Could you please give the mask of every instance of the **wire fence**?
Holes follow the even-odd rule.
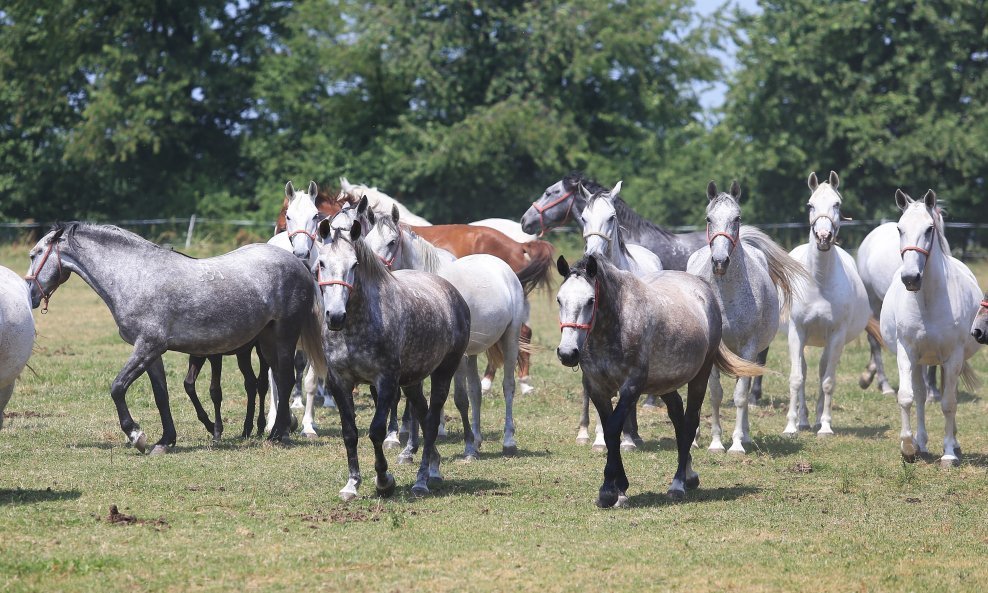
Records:
[[[158,244],[187,249],[192,247],[220,243],[243,244],[266,241],[272,235],[273,223],[244,219],[227,219],[201,218],[194,215],[185,218],[132,219],[109,222],[138,234]],[[946,222],[944,228],[954,256],[963,259],[988,259],[988,223]],[[21,243],[34,243],[53,223],[29,221],[25,222],[0,222],[0,244]],[[790,249],[808,240],[808,224],[804,222],[756,224],[783,247]],[[845,249],[853,252],[871,230],[891,219],[842,222],[838,241]],[[703,231],[705,227],[692,225],[665,227],[675,233]],[[569,234],[579,232],[577,227],[561,227],[552,231],[547,238],[551,240],[553,234]]]

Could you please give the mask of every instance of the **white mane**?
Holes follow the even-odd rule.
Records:
[[[420,226],[432,226],[430,222],[423,218],[414,214],[401,204],[375,187],[371,187],[361,184],[352,184],[344,177],[340,177],[341,191],[355,200],[359,200],[362,196],[366,196],[370,207],[380,216],[389,217],[393,206],[397,206],[401,221],[411,225]]]

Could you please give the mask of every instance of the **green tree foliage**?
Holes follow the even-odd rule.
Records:
[[[808,171],[839,171],[847,210],[856,217],[895,217],[893,193],[898,186],[915,195],[932,186],[946,199],[954,219],[985,221],[985,177],[988,172],[988,8],[982,0],[959,0],[950,2],[893,0],[884,2],[791,0],[760,2],[761,14],[741,17],[737,23],[741,69],[729,92],[725,121],[733,148],[732,155],[751,191],[754,218],[802,220]]]
[[[4,216],[41,219],[189,215],[202,200],[217,213],[248,207],[247,201],[232,199],[253,185],[253,165],[240,154],[244,116],[252,106],[250,94],[258,57],[287,7],[257,0],[184,2],[177,0],[30,0],[4,3],[0,15],[0,189]]]
[[[693,82],[714,79],[720,65],[710,54],[708,33],[692,25],[689,3],[669,0],[606,3],[584,0],[561,3],[537,3],[517,1],[360,3],[313,0],[297,3],[275,51],[264,58],[257,84],[258,116],[248,142],[249,155],[260,165],[259,199],[273,209],[280,199],[268,189],[282,187],[286,178],[313,176],[322,184],[335,184],[335,175],[345,174],[353,181],[376,185],[436,221],[466,221],[491,216],[517,217],[545,187],[573,168],[582,168],[605,183],[635,179],[669,160],[694,168],[695,160],[683,158],[692,139],[703,134]],[[653,176],[631,186],[626,196],[658,220],[664,220],[661,198]]]

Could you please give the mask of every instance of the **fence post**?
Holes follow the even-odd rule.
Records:
[[[194,230],[196,219],[196,214],[191,214],[190,218],[185,245],[185,250],[189,249]]]

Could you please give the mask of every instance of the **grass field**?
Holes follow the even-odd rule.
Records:
[[[283,448],[235,438],[246,402],[232,359],[224,378],[227,437],[215,446],[196,419],[181,386],[185,357],[169,353],[165,361],[180,440],[174,454],[150,458],[126,447],[107,388],[129,354],[104,304],[75,276],[53,296],[49,314],[36,313],[38,336],[35,352],[11,400],[0,439],[0,591],[564,591],[612,589],[635,591],[988,591],[988,404],[982,393],[962,392],[957,417],[965,457],[961,466],[944,470],[933,457],[905,466],[898,452],[898,407],[892,399],[857,387],[857,377],[868,356],[864,338],[845,349],[834,406],[834,438],[783,439],[789,372],[784,339],[772,347],[764,388],[770,403],[752,410],[753,449],[743,458],[697,450],[693,461],[702,485],[678,505],[664,497],[676,465],[671,425],[662,410],[641,412],[645,449],[625,456],[631,508],[601,511],[592,505],[602,478],[603,456],[574,443],[580,400],[579,375],[557,363],[554,353],[558,332],[552,298],[533,299],[535,393],[515,400],[519,455],[500,457],[501,389],[484,398],[484,453],[480,462],[462,463],[459,422],[450,423],[451,437],[440,445],[445,481],[430,498],[410,496],[415,467],[392,466],[400,488],[391,500],[374,497],[372,448],[361,432],[362,497],[345,505],[336,494],[346,481],[346,463],[335,410],[319,410],[320,438]],[[154,441],[161,434],[148,381],[142,377],[127,396],[133,414]],[[0,263],[22,273],[27,269],[26,246],[0,248]],[[929,415],[931,452],[941,452],[942,417],[935,407]],[[358,424],[365,432],[372,411],[367,396],[358,398]],[[111,504],[136,521],[109,522]],[[982,378],[988,378],[984,352],[972,359]],[[709,416],[705,407],[701,446],[708,444]],[[733,409],[724,408],[726,437],[733,427]],[[975,270],[988,281],[988,267]]]

